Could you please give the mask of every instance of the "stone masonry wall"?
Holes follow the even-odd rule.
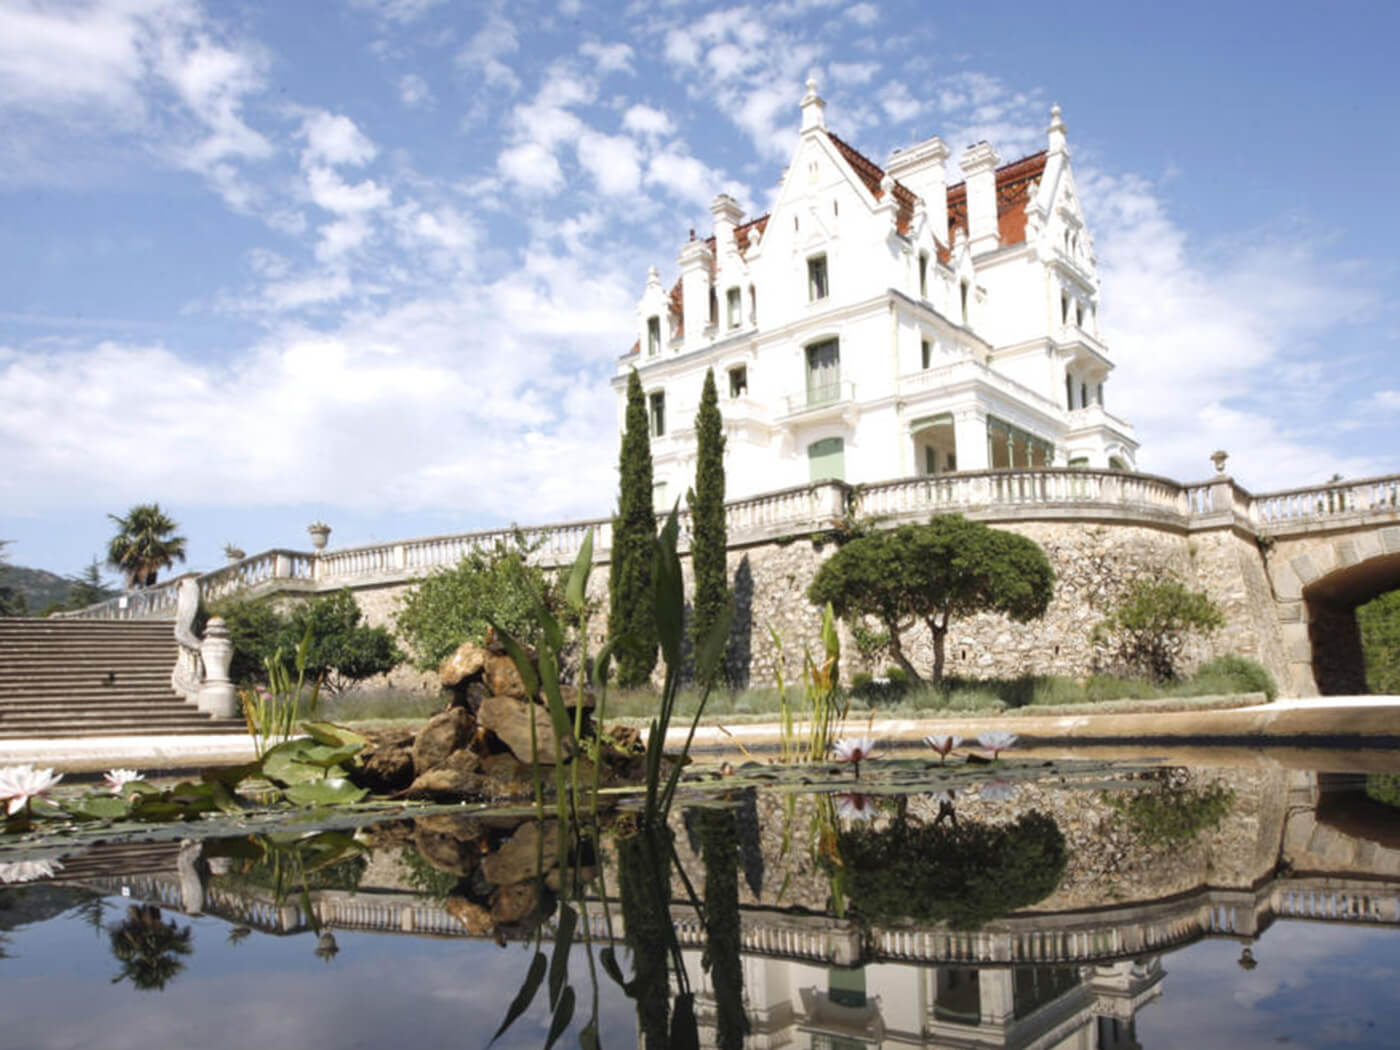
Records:
[[[1252,541],[1225,528],[1189,534],[1169,528],[1117,522],[1069,521],[1022,521],[996,525],[1032,539],[1044,550],[1056,575],[1055,593],[1046,615],[1040,621],[1019,625],[999,616],[983,614],[952,623],[947,640],[947,674],[970,678],[1014,677],[1026,674],[1057,674],[1080,678],[1093,673],[1105,658],[1091,643],[1092,631],[1134,579],[1174,574],[1191,587],[1204,589],[1222,608],[1227,626],[1211,638],[1190,640],[1183,664],[1186,671],[1219,654],[1235,652],[1260,661],[1283,683],[1288,673],[1264,562]],[[820,652],[820,612],[806,600],[806,592],[821,564],[838,549],[827,537],[802,536],[729,550],[728,570],[737,605],[729,652],[731,681],[760,687],[774,682],[781,657],[790,682],[799,677],[804,647]],[[354,593],[369,623],[391,627],[400,601],[412,584],[397,583],[357,589]],[[590,647],[595,652],[607,635],[607,565],[596,565],[588,590],[597,610],[589,623]],[[904,636],[905,651],[921,672],[932,666],[932,645],[922,625]],[[848,675],[861,671],[879,673],[885,664],[865,667],[843,625],[843,667]],[[687,593],[693,585],[689,557],[682,557]],[[396,686],[412,685],[409,678],[399,674]],[[782,654],[771,640],[770,630],[781,640]]]

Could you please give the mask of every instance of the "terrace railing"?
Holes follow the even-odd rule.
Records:
[[[728,539],[733,546],[826,531],[855,515],[910,522],[937,513],[960,512],[988,521],[1045,518],[1108,519],[1172,524],[1187,529],[1233,524],[1262,534],[1285,535],[1342,526],[1377,516],[1400,520],[1400,474],[1255,495],[1221,474],[1205,482],[1185,484],[1152,474],[1058,468],[972,471],[913,477],[853,486],[834,480],[770,492],[727,504]],[[455,565],[467,554],[521,537],[541,564],[559,567],[575,559],[587,530],[593,528],[595,561],[606,563],[611,548],[611,519],[600,518],[542,526],[513,527],[313,552],[279,549],[263,552],[197,577],[205,600],[276,590],[325,591],[358,584],[404,582]],[[157,619],[174,617],[178,578],[59,616],[87,619]],[[680,511],[681,550],[690,544],[689,511]]]

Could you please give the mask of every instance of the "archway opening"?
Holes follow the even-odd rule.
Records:
[[[1321,695],[1365,694],[1372,691],[1367,677],[1367,655],[1357,614],[1358,607],[1367,606],[1367,619],[1371,619],[1370,604],[1376,599],[1400,589],[1400,554],[1387,554],[1339,569],[1309,585],[1303,593],[1307,611],[1314,677]],[[1400,603],[1390,598],[1382,605],[1400,610]],[[1400,626],[1395,633],[1400,639]]]

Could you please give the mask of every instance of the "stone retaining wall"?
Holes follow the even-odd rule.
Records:
[[[1092,644],[1092,631],[1134,579],[1172,575],[1212,596],[1224,613],[1227,626],[1211,638],[1189,640],[1182,667],[1188,671],[1217,655],[1235,652],[1260,661],[1281,684],[1290,680],[1263,560],[1252,539],[1227,528],[1190,533],[1167,526],[1076,520],[1072,521],[1016,521],[997,526],[1033,539],[1045,552],[1056,575],[1054,597],[1043,619],[1017,625],[1000,616],[983,614],[952,623],[947,640],[947,674],[970,678],[1006,678],[1032,673],[1086,677],[1102,666],[1107,654]],[[737,605],[730,647],[731,681],[750,686],[772,685],[782,658],[790,682],[800,675],[804,647],[820,652],[820,612],[806,600],[806,592],[821,564],[838,549],[827,534],[811,534],[731,548],[727,566]],[[413,584],[396,583],[357,589],[354,593],[369,623],[391,627],[401,599]],[[598,611],[590,621],[590,646],[596,652],[606,632],[607,565],[596,566],[588,592]],[[927,630],[921,626],[905,635],[905,652],[921,671],[932,667],[932,646]],[[886,662],[866,667],[843,625],[843,667],[848,675],[861,671],[879,673]],[[681,557],[687,592],[694,586],[689,559]],[[782,652],[773,644],[770,631],[781,641]],[[402,673],[394,685],[408,684]]]

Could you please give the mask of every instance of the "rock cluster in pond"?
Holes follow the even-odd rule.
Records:
[[[489,635],[484,645],[465,642],[439,668],[439,681],[451,697],[447,707],[431,718],[418,733],[367,733],[373,744],[356,776],[359,782],[376,793],[428,799],[499,799],[532,795],[537,770],[543,774],[547,789],[553,782],[553,766],[578,763],[580,780],[592,784],[593,764],[589,757],[569,753],[569,742],[559,740],[542,698],[530,695],[512,658]],[[644,768],[635,734],[609,734],[602,749],[601,784],[625,783],[639,778]],[[572,726],[578,704],[582,704],[583,740],[595,735],[591,719],[592,695],[565,685],[563,696]]]

